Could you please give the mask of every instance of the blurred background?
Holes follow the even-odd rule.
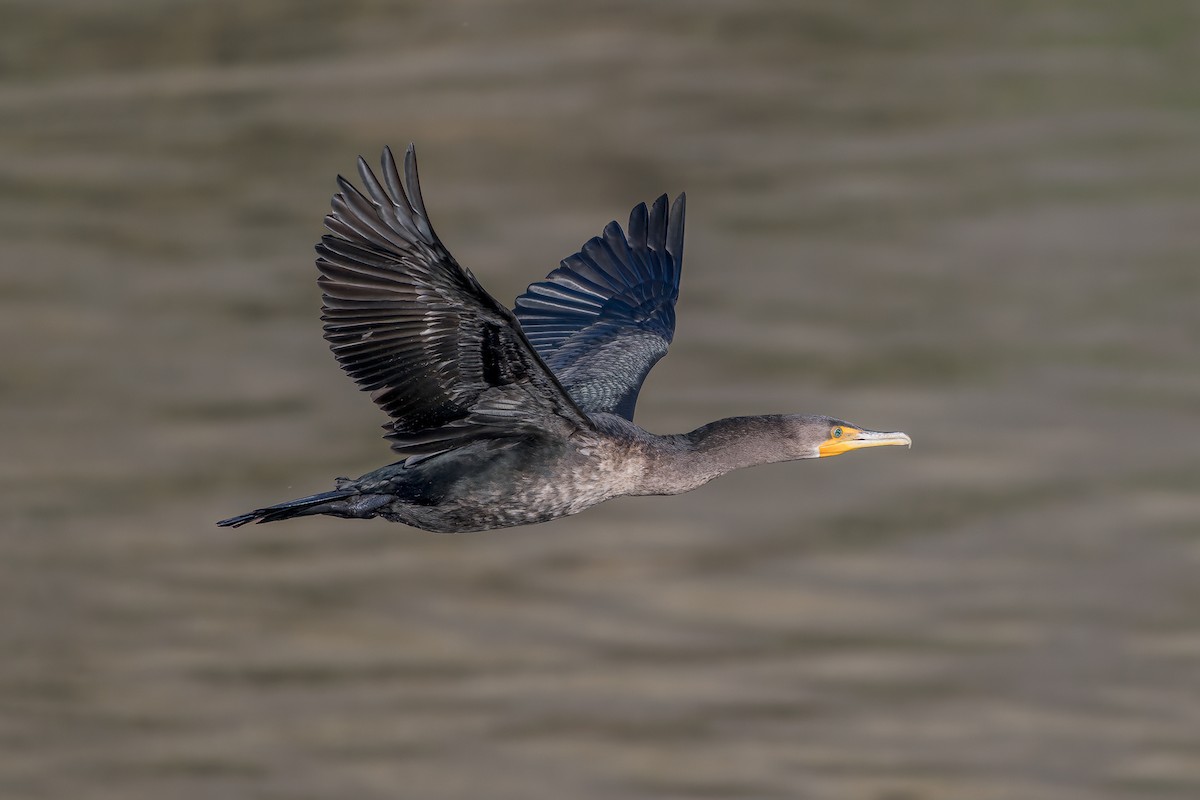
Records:
[[[1194,2],[882,0],[436,3],[191,0],[9,0],[0,5],[0,329],[0,493],[0,794],[7,798],[861,798],[868,800],[1200,797],[1200,146],[1200,11]],[[684,497],[621,499],[553,524],[477,535],[438,536],[386,523],[312,519],[225,531],[214,520],[318,490],[389,461],[380,412],[338,369],[321,338],[312,251],[338,173],[412,140],[419,148],[427,207],[444,242],[505,303],[637,201],[688,191],[688,242],[676,343],[641,395],[639,423],[669,433],[733,414],[809,410],[913,435],[915,447],[741,471]]]

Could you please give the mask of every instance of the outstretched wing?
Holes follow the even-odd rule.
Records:
[[[644,203],[631,210],[628,237],[615,220],[605,227],[603,234],[588,241],[579,252],[569,257],[543,281],[532,284],[516,301],[515,314],[531,343],[581,409],[588,412],[612,412],[632,421],[638,394],[648,372],[667,351],[673,336],[683,253],[685,197],[682,193],[667,212],[667,195],[660,196],[649,211]]]
[[[457,263],[433,232],[422,200],[413,145],[405,153],[403,181],[389,148],[382,153],[382,185],[361,157],[357,161],[366,196],[341,176],[325,224],[329,231],[317,246],[325,335],[338,362],[392,419],[385,427],[394,450],[413,457],[431,455],[482,437],[498,439],[539,435],[563,437],[592,426],[532,348],[512,314],[486,292],[471,273]]]

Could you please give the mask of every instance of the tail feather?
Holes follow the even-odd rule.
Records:
[[[281,520],[293,517],[342,511],[342,515],[347,515],[344,504],[338,502],[359,494],[356,490],[342,489],[317,494],[259,509],[220,521],[215,524],[221,527],[238,527],[252,522],[261,523]]]

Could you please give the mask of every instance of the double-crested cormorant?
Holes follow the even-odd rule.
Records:
[[[667,195],[632,209],[627,232],[615,221],[517,299],[514,313],[502,306],[451,256],[432,228],[421,196],[414,147],[408,146],[401,175],[389,148],[382,153],[382,184],[360,156],[357,164],[366,195],[341,176],[317,251],[325,335],[338,362],[389,416],[386,437],[403,459],[355,479],[337,479],[335,490],[255,510],[217,523],[232,526],[317,514],[351,518],[379,517],[436,532],[473,531],[542,522],[578,512],[615,496],[681,494],[742,466],[834,455],[860,448],[912,444],[906,433],[870,431],[835,418],[813,415],[770,415],[721,419],[685,434],[658,436],[631,422],[641,383],[672,341],[683,251],[685,196],[681,194],[669,208]]]

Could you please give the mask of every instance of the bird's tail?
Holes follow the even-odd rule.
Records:
[[[251,522],[262,523],[315,514],[333,514],[337,516],[354,516],[348,504],[342,501],[359,494],[357,490],[341,489],[312,495],[263,508],[217,522],[218,527],[238,527]]]

